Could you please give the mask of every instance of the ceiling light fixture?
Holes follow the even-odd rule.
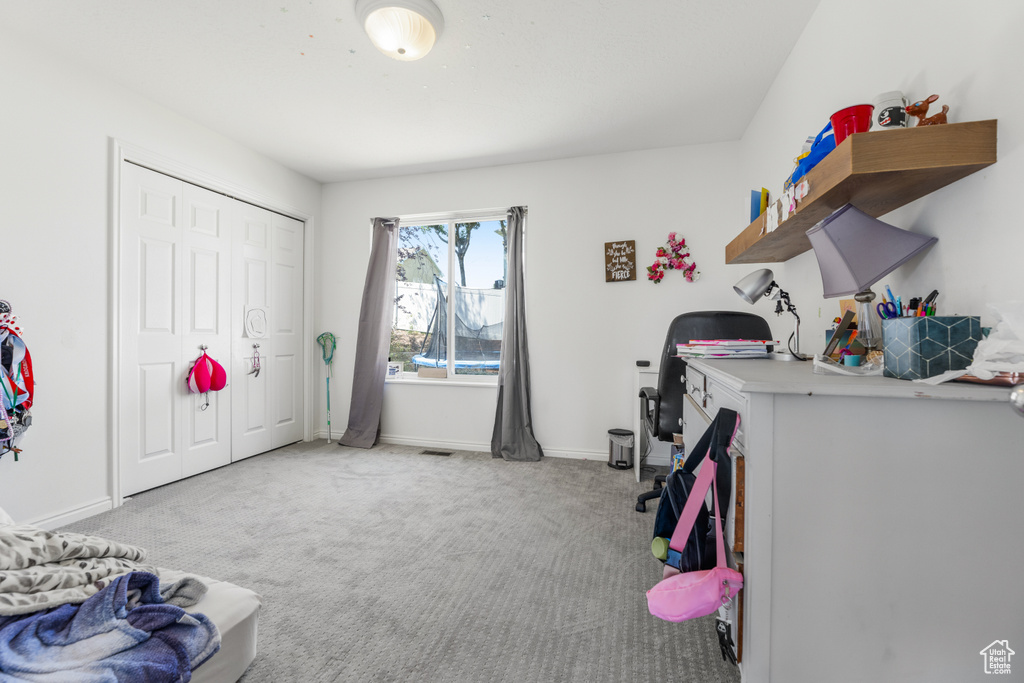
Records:
[[[412,61],[424,57],[431,49],[443,30],[444,22],[441,12],[431,0],[356,0],[356,14],[373,44],[385,55],[401,61]]]

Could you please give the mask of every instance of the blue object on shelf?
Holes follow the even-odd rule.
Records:
[[[809,155],[798,161],[795,169],[784,185],[784,189],[788,189],[789,186],[795,184],[808,172],[836,148],[831,122],[815,137]]]

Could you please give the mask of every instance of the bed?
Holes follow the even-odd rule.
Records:
[[[192,677],[192,683],[225,683],[237,681],[247,669],[255,657],[257,650],[258,620],[262,602],[261,597],[253,591],[228,582],[188,574],[176,570],[158,569],[161,581],[174,582],[186,576],[193,576],[207,585],[208,591],[201,601],[190,607],[185,608],[188,613],[204,613],[217,627],[221,636],[220,650],[195,671]]]
[[[145,563],[145,550],[97,537],[43,530],[29,525],[16,525],[0,508],[0,680],[42,680],[55,673],[72,674],[84,680],[137,680],[144,675],[146,680],[187,680],[186,671],[196,683],[229,683],[240,678],[256,656],[260,596],[244,587],[178,570],[157,568]]]

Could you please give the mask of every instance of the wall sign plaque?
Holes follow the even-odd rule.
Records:
[[[627,240],[615,242],[605,243],[606,282],[632,281],[636,279],[635,240]]]

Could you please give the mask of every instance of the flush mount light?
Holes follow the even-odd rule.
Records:
[[[420,59],[428,53],[443,30],[444,22],[441,12],[431,0],[356,0],[356,15],[374,45],[384,54],[397,60],[410,61]]]

